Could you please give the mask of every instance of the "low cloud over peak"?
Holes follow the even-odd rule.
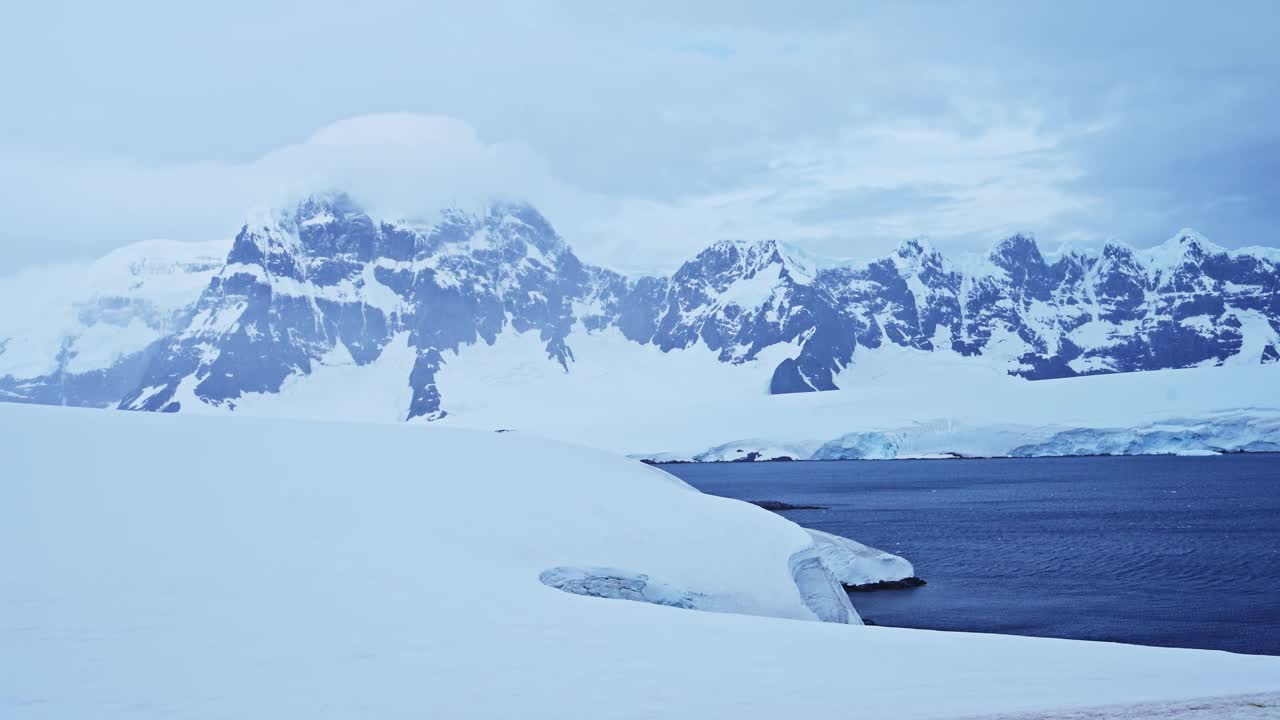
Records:
[[[692,249],[719,239],[781,238],[829,256],[876,256],[908,237],[926,235],[939,245],[979,249],[1016,230],[1087,246],[1115,238],[1145,247],[1190,224],[1229,247],[1276,242],[1280,133],[1271,120],[1280,110],[1279,66],[1266,30],[1280,20],[1280,11],[1253,3],[1167,3],[1159,15],[1098,1],[1051,7],[994,0],[955,6],[924,1],[851,9],[847,3],[820,3],[782,12],[766,3],[646,4],[619,16],[574,4],[483,2],[454,7],[368,2],[357,11],[316,0],[306,14],[230,0],[215,12],[131,13],[85,7],[71,19],[51,7],[25,4],[0,33],[10,111],[0,117],[0,238],[6,243],[0,274],[26,264],[98,255],[122,243],[154,236],[197,239],[232,235],[247,211],[314,189],[345,189],[386,215],[412,214],[441,205],[469,205],[494,196],[531,201],[591,260],[630,269],[667,269]],[[283,37],[307,37],[305,45],[278,42]]]

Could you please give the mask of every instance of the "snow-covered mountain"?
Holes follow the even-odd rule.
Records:
[[[488,418],[501,427],[506,408],[516,426],[521,412],[574,413],[601,400],[600,387],[636,407],[678,394],[725,405],[746,395],[783,395],[857,387],[866,360],[891,347],[937,358],[939,372],[961,363],[1029,380],[1229,364],[1256,365],[1280,360],[1280,252],[1266,248],[1224,251],[1190,230],[1146,252],[1119,245],[1045,256],[1030,237],[1017,235],[1000,242],[985,257],[952,259],[920,240],[907,241],[888,257],[862,265],[822,264],[779,242],[718,242],[699,253],[669,276],[629,277],[582,262],[542,215],[526,204],[497,204],[475,213],[451,209],[424,223],[374,218],[345,194],[313,195],[290,210],[269,213],[246,224],[221,260],[209,258],[210,246],[144,245],[123,250],[96,265],[89,279],[103,288],[34,302],[11,291],[7,306],[48,307],[70,319],[15,315],[0,327],[0,391],[5,399],[161,411],[219,410],[388,420]]]
[[[150,357],[149,347],[188,326],[191,307],[224,263],[229,242],[185,243],[154,240],[128,245],[90,264],[33,268],[0,281],[0,400],[84,406],[110,406],[136,387]]]

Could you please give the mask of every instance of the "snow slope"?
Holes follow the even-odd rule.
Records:
[[[546,366],[534,335],[503,334],[494,345],[468,346],[442,368],[436,379],[453,397],[452,413],[440,423],[482,429],[513,428],[653,459],[734,460],[756,451],[762,458],[919,457],[954,453],[972,456],[1053,453],[1012,451],[1051,442],[1056,434],[1075,430],[1098,431],[1093,441],[1055,442],[1062,452],[1089,453],[1103,449],[1105,437],[1170,423],[1189,429],[1184,447],[1135,444],[1137,452],[1206,451],[1212,448],[1266,450],[1280,441],[1280,364],[1165,370],[1029,381],[952,353],[887,346],[859,353],[840,377],[841,391],[770,396],[759,391],[760,373],[773,359],[763,352],[758,364],[717,364],[714,353],[693,348],[665,360],[656,349],[639,347],[607,331],[569,336],[579,362],[572,374]]]
[[[11,338],[0,355],[0,376],[33,377],[55,372],[58,353],[65,345],[72,355],[67,366],[74,372],[105,368],[122,356],[138,351],[176,328],[177,322],[168,322],[173,314],[192,304],[223,262],[230,242],[189,243],[155,240],[128,245],[89,264],[34,267],[12,276],[0,278],[0,307],[6,308],[0,328],[0,339]]]
[[[134,387],[143,368],[130,368],[151,344],[187,325],[189,309],[223,263],[230,245],[229,240],[198,243],[152,240],[126,246],[90,263],[34,267],[12,276],[0,278],[0,399],[101,406],[117,404],[122,387]],[[65,378],[86,377],[83,389]]]
[[[861,351],[838,378],[840,391],[769,396],[763,389],[771,367],[793,347],[777,345],[740,364],[721,363],[713,350],[698,346],[671,353],[629,341],[614,328],[587,333],[580,326],[566,337],[575,352],[570,371],[546,359],[545,343],[537,332],[504,331],[490,344],[478,343],[447,352],[434,380],[450,394],[450,412],[438,424],[481,430],[514,429],[649,459],[714,461],[759,458],[830,459],[1126,453],[1194,453],[1280,450],[1280,363],[1152,371],[1030,381],[954,353],[887,346]],[[276,393],[246,393],[239,399],[235,414],[395,423],[403,417],[415,392],[405,378],[416,357],[400,335],[371,363],[359,366],[347,352],[333,352],[316,362],[309,374],[291,376]],[[178,388],[185,412],[229,413],[231,408],[202,403]]]
[[[903,558],[862,544],[850,539],[813,529],[806,529],[814,542],[814,550],[835,578],[845,586],[854,586],[872,584],[886,580],[893,581],[914,577],[914,569],[911,563]]]
[[[478,433],[411,424],[358,424],[125,413],[0,404],[5,469],[0,494],[0,716],[7,718],[414,718],[895,717],[903,720],[1280,691],[1280,658],[1041,639],[912,631],[815,622],[793,578],[793,558],[811,547],[809,534],[783,518],[743,503],[703,495],[663,472],[601,452],[550,443],[515,433]],[[615,586],[662,598],[711,597],[711,612],[575,595],[549,587],[539,577],[556,568],[579,568],[578,582],[602,567],[627,574]]]

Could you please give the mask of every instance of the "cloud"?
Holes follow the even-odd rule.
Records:
[[[548,172],[542,158],[520,144],[484,142],[468,124],[453,118],[406,113],[358,116],[323,127],[304,140],[240,164],[204,163],[147,165],[125,158],[97,158],[21,148],[0,148],[0,160],[8,169],[0,181],[7,221],[5,233],[10,257],[22,255],[20,244],[34,251],[43,243],[56,243],[71,256],[94,255],[124,243],[154,237],[193,240],[230,237],[248,216],[292,203],[311,192],[339,189],[350,192],[377,213],[390,217],[426,216],[443,207],[474,207],[493,199],[526,198],[558,207],[566,191]]]
[[[197,240],[232,235],[246,216],[292,203],[309,192],[337,189],[349,192],[374,212],[385,217],[425,217],[444,207],[474,208],[494,199],[526,199],[542,209],[586,259],[628,270],[666,271],[715,240],[777,238],[811,245],[815,251],[833,255],[878,251],[906,237],[923,233],[942,238],[981,236],[984,243],[1003,230],[1044,227],[1065,211],[1086,207],[1088,199],[1062,188],[1080,174],[1059,151],[1059,139],[1029,126],[1000,126],[969,134],[931,126],[874,126],[846,129],[830,140],[809,139],[740,151],[738,161],[754,170],[716,190],[664,199],[636,195],[599,193],[573,187],[554,176],[544,158],[522,144],[483,140],[470,125],[456,118],[408,113],[390,113],[352,117],[321,128],[305,139],[241,164],[181,164],[149,166],[125,160],[84,161],[29,153],[10,154],[8,165],[19,168],[4,189],[9,204],[27,211],[11,214],[10,233],[25,220],[35,237],[86,236],[86,251],[108,234],[115,244],[155,236]],[[114,229],[85,236],[89,227]]]
[[[1063,146],[1065,136],[1048,133],[1031,124],[994,126],[975,133],[928,125],[872,126],[845,129],[836,138],[783,144],[760,151],[759,168],[736,187],[711,193],[689,195],[666,202],[637,198],[621,202],[612,213],[586,220],[583,230],[624,267],[642,267],[660,258],[664,266],[717,239],[782,239],[806,245],[812,251],[832,257],[865,258],[885,252],[905,238],[926,234],[941,243],[985,250],[994,240],[1013,232],[1057,228],[1066,216],[1088,210],[1097,200],[1077,186],[1084,173]]]
[[[312,134],[306,141],[271,153],[244,171],[248,175],[276,178],[289,185],[288,195],[296,195],[320,188],[343,189],[366,201],[378,213],[393,217],[427,214],[444,207],[473,206],[498,197],[520,197],[542,195],[553,181],[543,160],[529,148],[513,143],[491,143],[483,141],[471,126],[455,118],[407,113],[390,113],[349,118],[327,126]]]
[[[182,8],[136,13],[87,6],[70,18],[53,4],[26,3],[0,32],[0,65],[10,112],[0,114],[0,273],[27,263],[99,255],[115,245],[152,236],[199,239],[233,234],[247,211],[314,185],[345,185],[399,215],[439,203],[469,204],[490,193],[525,197],[538,204],[586,259],[662,271],[706,242],[723,237],[777,237],[803,242],[825,255],[866,256],[907,237],[925,234],[941,245],[984,247],[1007,231],[1034,231],[1049,243],[1118,237],[1142,245],[1191,224],[1226,246],[1273,241],[1280,221],[1273,178],[1280,151],[1280,59],[1268,30],[1280,20],[1280,8],[1233,0],[1212,4],[1174,0],[1160,11],[1093,0],[1057,5],[991,0],[972,3],[902,2],[860,5],[823,0],[798,9],[767,2],[645,3],[620,10],[573,2],[404,3],[371,0],[355,12],[338,0],[267,4],[229,0],[210,10]]]

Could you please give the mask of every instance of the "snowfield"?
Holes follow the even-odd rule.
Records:
[[[762,360],[736,365],[719,364],[711,351],[694,347],[668,358],[654,348],[631,346],[610,331],[571,336],[577,363],[569,374],[547,362],[534,333],[502,335],[493,346],[471,345],[437,374],[454,401],[442,424],[480,429],[513,428],[653,460],[716,461],[786,457],[817,460],[1084,454],[1145,454],[1280,451],[1280,364],[1174,369],[1032,381],[1010,375],[986,363],[940,351],[926,352],[893,346],[860,351],[838,380],[840,391],[767,396],[763,391],[776,347],[762,354]],[[301,416],[305,408],[276,403],[276,412]],[[334,418],[361,411],[330,405]],[[390,418],[387,411],[365,419]]]
[[[538,440],[525,433],[485,433],[411,424],[360,424],[104,412],[0,404],[3,469],[0,500],[0,718],[582,718],[851,717],[936,718],[1280,692],[1280,658],[1043,639],[891,629],[815,621],[815,606],[838,614],[820,581],[833,582],[824,565],[812,583],[816,547],[806,530],[755,506],[701,494],[664,472],[607,453]]]
[[[0,306],[10,310],[0,317],[0,377],[32,378],[57,372],[81,373],[104,369],[186,324],[185,310],[221,266],[231,241],[187,242],[153,240],[130,244],[90,263],[31,267],[12,276],[0,277]]]
[[[812,460],[1115,454],[1200,454],[1280,451],[1280,363],[1162,370],[1029,381],[978,360],[940,351],[926,352],[893,346],[861,351],[839,379],[840,391],[767,395],[769,368],[793,348],[782,344],[741,365],[722,363],[704,346],[671,353],[626,341],[615,329],[591,333],[577,330],[569,339],[576,352],[569,372],[551,361],[537,332],[503,332],[492,346],[480,343],[449,354],[436,379],[451,397],[450,413],[437,424],[486,431],[511,429],[657,461],[724,461],[786,457]],[[245,393],[232,408],[198,402],[190,382],[177,389],[184,412],[394,423],[402,421],[413,395],[405,378],[415,358],[403,335],[394,338],[376,361],[359,367],[343,347],[320,360],[310,374],[289,377],[278,393]]]

